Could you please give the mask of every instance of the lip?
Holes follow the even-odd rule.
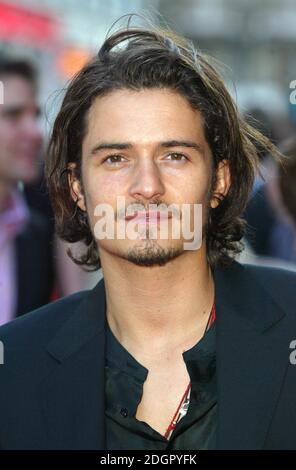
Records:
[[[167,212],[169,213],[158,211],[150,211],[146,212],[140,211],[135,211],[134,214],[126,216],[125,219],[126,221],[132,220],[138,223],[157,223],[161,221],[161,220],[165,220],[171,218],[172,216],[170,211]]]

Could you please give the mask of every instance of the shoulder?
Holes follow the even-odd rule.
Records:
[[[259,289],[262,293],[269,296],[287,312],[291,312],[296,319],[296,272],[294,271],[282,268],[248,264],[242,264],[235,262],[238,276],[244,284],[252,287],[251,296],[253,291]]]
[[[266,266],[248,264],[244,264],[243,267],[245,272],[250,275],[256,278],[260,282],[267,286],[265,287],[271,288],[275,286],[279,286],[283,287],[287,289],[295,288],[296,284],[296,273],[295,271],[283,268]]]
[[[296,278],[296,270],[294,264],[289,265],[282,267],[273,266],[254,262],[250,263],[242,262],[232,259],[225,267],[218,267],[216,271],[234,280],[239,280],[239,282],[247,282],[247,281],[255,278],[256,280],[269,286],[274,283],[278,283],[289,286],[295,286]]]
[[[86,296],[89,291],[85,290],[73,294],[52,302],[23,315],[0,327],[0,339],[4,347],[4,350],[9,349],[11,350],[25,348],[32,350],[32,348],[44,345],[58,330],[68,319],[76,308]]]

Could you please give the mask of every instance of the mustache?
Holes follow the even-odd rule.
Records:
[[[151,209],[155,210],[155,209],[161,213],[166,213],[170,211],[173,215],[179,215],[179,210],[175,208],[175,204],[166,204],[164,201],[158,200],[152,200],[148,203],[143,201],[137,201],[130,204],[125,208],[116,212],[115,218],[124,219],[127,215],[131,215],[138,211],[145,211],[148,213]],[[153,205],[158,206],[154,208],[150,207]]]

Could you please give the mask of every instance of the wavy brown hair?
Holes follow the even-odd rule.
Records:
[[[249,124],[242,118],[220,75],[213,64],[214,60],[194,47],[191,41],[173,31],[167,26],[157,26],[150,23],[149,27],[127,27],[119,29],[107,37],[95,57],[74,76],[68,87],[54,124],[46,159],[46,175],[49,191],[55,214],[57,234],[63,239],[69,242],[84,241],[87,251],[81,256],[76,258],[68,251],[74,262],[94,271],[100,267],[99,253],[86,213],[80,209],[72,199],[68,179],[68,162],[76,162],[78,176],[81,180],[82,141],[86,132],[88,112],[95,98],[102,96],[119,89],[141,90],[147,88],[169,88],[181,94],[193,108],[201,112],[205,136],[213,155],[213,187],[215,187],[215,171],[220,161],[226,159],[230,166],[231,186],[227,195],[223,198],[218,194],[213,195],[221,200],[216,209],[210,209],[206,230],[207,256],[211,267],[229,262],[243,247],[241,242],[245,229],[245,223],[241,217],[249,197],[258,165],[258,153],[263,151],[280,158],[280,154],[272,142]]]

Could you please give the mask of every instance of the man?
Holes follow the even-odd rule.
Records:
[[[295,187],[296,165],[296,142],[294,137],[281,143],[281,147],[287,158],[273,169],[272,177],[254,194],[248,205],[245,216],[251,229],[248,239],[252,247],[259,256],[263,255],[279,261],[295,264],[296,260],[296,192]]]
[[[3,101],[0,105],[0,296],[1,300],[0,309],[0,324],[4,324],[19,315],[41,306],[49,301],[53,283],[53,277],[51,241],[53,233],[51,229],[49,220],[37,211],[31,209],[19,187],[19,182],[28,185],[36,181],[40,173],[40,167],[38,160],[41,150],[42,136],[38,120],[40,111],[37,102],[36,75],[34,70],[29,62],[0,56],[0,77],[3,93]]]
[[[272,449],[296,448],[295,428],[296,420],[296,373],[291,346],[296,336],[295,275],[288,271],[244,266],[233,260],[244,232],[244,225],[240,217],[249,196],[257,163],[257,144],[276,155],[277,151],[270,142],[241,119],[222,81],[206,56],[197,52],[190,43],[166,30],[133,28],[116,32],[105,40],[98,54],[71,82],[55,122],[47,157],[46,170],[59,235],[69,242],[83,240],[87,248],[83,256],[71,258],[90,269],[102,268],[104,277],[93,290],[79,292],[35,311],[0,329],[4,350],[4,363],[0,369],[0,446],[4,449]],[[171,230],[162,238],[164,222],[170,230],[175,222],[187,220],[186,228],[192,228],[192,218],[186,218],[185,206],[190,208],[189,215],[194,216],[196,207],[202,207],[202,214],[189,237],[184,229],[177,238]],[[124,236],[112,236],[112,221],[118,231],[124,224]],[[187,247],[196,235],[197,244]],[[108,218],[102,217],[105,206]]]

